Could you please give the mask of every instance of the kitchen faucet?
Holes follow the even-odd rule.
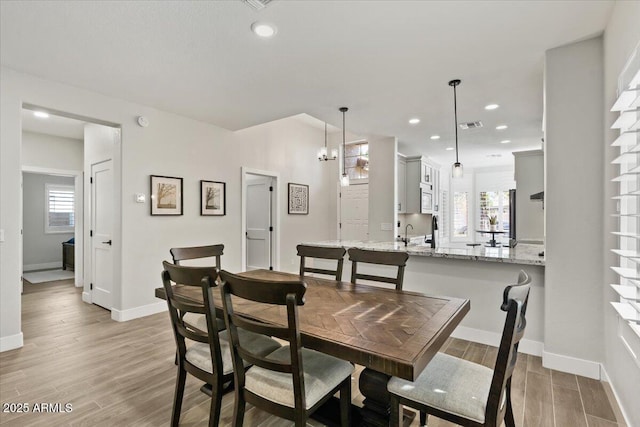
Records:
[[[408,245],[408,241],[409,241],[407,237],[408,233],[408,226],[409,228],[410,226],[413,231],[413,226],[411,224],[407,224],[405,227],[405,236],[403,240],[405,247]]]

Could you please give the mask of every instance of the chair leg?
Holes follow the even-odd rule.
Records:
[[[420,411],[420,426],[426,426],[427,424],[427,417],[428,417],[426,412],[424,411]]]
[[[506,403],[506,409],[504,418],[505,426],[508,427],[515,427],[515,423],[512,405],[511,398],[511,379],[509,379],[505,389],[507,402]]]
[[[222,385],[219,379],[216,382],[217,386],[215,387],[215,391],[212,387],[212,392],[210,410],[209,423],[209,427],[217,427],[219,423],[220,414],[221,410],[222,390]]]
[[[176,381],[176,387],[174,395],[174,400],[171,420],[171,424],[173,427],[177,427],[179,424],[182,403],[185,387],[186,375],[186,371],[179,365]]]
[[[400,418],[401,414],[400,409],[400,404],[398,398],[392,394],[390,396],[390,421],[389,425],[392,427],[400,427]]]
[[[351,423],[351,377],[349,376],[343,383],[340,389],[340,400],[341,422],[341,427],[350,427]]]
[[[233,418],[234,427],[242,427],[243,423],[244,416],[245,410],[245,401],[241,391],[236,387],[235,398]]]

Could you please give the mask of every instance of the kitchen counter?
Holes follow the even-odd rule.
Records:
[[[305,243],[319,246],[357,248],[384,251],[397,251],[406,252],[411,256],[416,256],[492,262],[544,266],[545,262],[544,256],[538,256],[540,252],[544,251],[544,246],[539,244],[518,244],[515,248],[503,247],[487,247],[483,245],[473,247],[469,246],[461,248],[455,247],[440,247],[433,249],[427,244],[411,242],[407,247],[401,242],[352,241],[333,240],[333,241],[309,242]]]

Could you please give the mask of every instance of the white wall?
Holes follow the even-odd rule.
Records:
[[[526,240],[544,242],[544,215],[543,204],[541,200],[531,200],[529,196],[544,190],[544,159],[542,150],[532,150],[530,151],[514,152],[515,161],[516,201],[516,237],[519,241]]]
[[[545,192],[546,234],[545,309],[545,365],[553,368],[554,354],[580,359],[596,367],[604,358],[602,314],[602,258],[603,238],[600,232],[603,221],[603,166],[602,162],[603,51],[602,36],[546,51],[545,70],[546,126],[545,133],[546,177],[547,187]]]
[[[623,322],[619,325],[617,316],[611,306],[605,301],[616,301],[616,295],[607,284],[616,282],[616,277],[607,267],[616,263],[616,259],[608,249],[617,247],[617,239],[609,233],[617,227],[617,219],[610,217],[615,211],[615,203],[610,199],[617,189],[617,184],[610,181],[617,173],[617,168],[611,165],[610,161],[617,156],[616,150],[609,146],[617,136],[617,132],[608,129],[618,115],[609,111],[617,95],[617,79],[627,60],[640,41],[640,2],[628,2],[618,1],[615,5],[604,35],[604,131],[602,164],[604,168],[604,176],[602,180],[604,184],[604,225],[602,235],[605,243],[602,255],[604,260],[602,296],[604,301],[604,345],[605,351],[604,366],[609,377],[613,388],[630,425],[640,426],[640,406],[637,401],[640,394],[640,371],[618,336],[619,326],[628,328]]]
[[[392,241],[395,236],[397,213],[396,209],[397,203],[396,191],[397,145],[397,139],[389,137],[385,138],[369,138],[369,159],[370,163],[369,176],[369,240]],[[389,230],[382,230],[382,224],[389,224]]]
[[[122,129],[121,146],[116,148],[114,169],[116,188],[121,188],[122,251],[118,260],[122,266],[121,275],[114,279],[123,292],[115,306],[123,319],[144,315],[163,309],[167,304],[154,298],[153,290],[160,285],[161,261],[169,258],[169,247],[216,243],[225,243],[224,268],[238,272],[241,262],[240,178],[242,166],[278,172],[282,178],[280,183],[282,230],[282,268],[296,271],[291,262],[297,241],[336,239],[336,202],[337,162],[318,162],[316,155],[324,140],[324,130],[302,124],[294,117],[233,133],[216,126],[92,92],[23,74],[3,67],[0,73],[1,110],[0,125],[1,148],[0,153],[0,228],[5,229],[5,242],[0,245],[0,334],[2,350],[22,345],[20,318],[20,279],[18,259],[20,212],[11,206],[19,206],[20,156],[20,113],[23,102],[119,125]],[[149,194],[149,178],[151,174],[184,177],[184,215],[176,217],[149,216],[149,203],[139,204],[134,202],[134,193]],[[227,215],[222,217],[200,217],[199,212],[199,183],[201,179],[227,182]],[[310,187],[310,216],[289,216],[286,212],[286,182],[308,183]],[[139,114],[149,118],[150,126],[142,129],[135,122]],[[393,212],[393,200],[388,205]],[[116,178],[121,172],[121,182]]]
[[[45,233],[45,215],[46,205],[45,184],[52,184],[74,186],[74,178],[61,176],[27,173],[23,173],[23,267],[25,271],[47,268],[62,268],[62,243],[73,237],[75,233]]]
[[[22,166],[38,167],[50,169],[69,170],[79,171],[82,170],[83,160],[83,141],[75,139],[61,137],[26,131],[22,131]]]

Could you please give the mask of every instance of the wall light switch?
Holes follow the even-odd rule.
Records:
[[[136,203],[145,203],[145,194],[140,193],[136,193],[138,194],[135,194],[135,199]]]

